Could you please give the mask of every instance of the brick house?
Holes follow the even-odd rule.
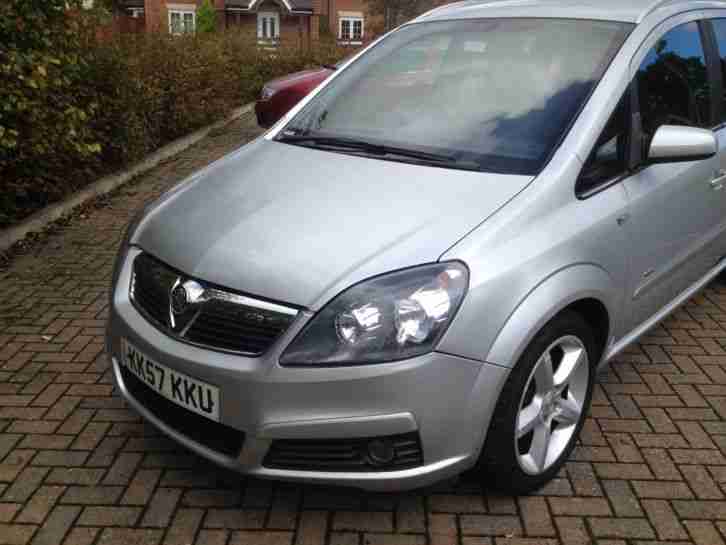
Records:
[[[366,40],[365,0],[211,0],[217,13],[219,27],[229,29],[238,28],[256,32],[259,42],[273,43],[279,40],[298,40],[302,43],[309,43],[327,32],[334,35],[341,43],[359,44]],[[193,32],[196,26],[196,12],[203,0],[124,0],[124,15],[144,19],[146,29],[175,33]]]

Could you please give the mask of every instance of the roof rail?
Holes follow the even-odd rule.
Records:
[[[690,1],[684,0],[654,0],[650,6],[641,15],[638,22],[640,22],[644,19],[649,15],[658,10],[672,5],[691,3]]]
[[[484,5],[506,3],[517,3],[522,0],[461,0],[435,7],[419,16],[413,20],[417,20],[427,18],[441,11],[444,11],[456,7],[464,6],[468,4],[475,5]]]

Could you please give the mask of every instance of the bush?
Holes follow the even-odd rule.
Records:
[[[74,178],[68,176],[68,169],[83,168],[86,160],[100,152],[99,140],[88,122],[98,113],[99,105],[89,93],[80,92],[88,66],[85,54],[91,33],[87,20],[66,9],[66,5],[77,8],[80,0],[6,0],[0,4],[0,123],[0,225],[7,223],[21,210],[32,205],[41,206],[64,193],[62,186],[74,185]]]
[[[229,64],[229,57],[224,52],[224,40],[208,39],[192,36],[170,37],[154,33],[133,38],[114,41],[97,48],[93,53],[88,81],[89,87],[95,92],[101,108],[93,120],[93,127],[104,144],[101,156],[106,165],[118,166],[140,158],[158,147],[197,128],[219,119],[232,108],[241,104],[238,81],[240,76]]]
[[[346,51],[326,42],[302,51],[297,44],[282,44],[275,50],[259,48],[254,35],[242,35],[237,28],[228,32],[173,37],[160,33],[117,36],[110,40],[96,41],[90,14],[70,13],[57,7],[67,0],[6,0],[0,8],[0,102],[4,109],[0,109],[0,227],[9,225],[101,176],[139,159],[172,140],[219,119],[234,108],[255,99],[266,81],[302,69],[339,60]],[[29,16],[22,24],[39,28],[32,32],[17,32],[13,25],[19,23],[16,17],[23,7],[35,3],[49,8],[41,19]]]

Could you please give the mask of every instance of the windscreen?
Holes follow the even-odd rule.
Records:
[[[282,135],[320,135],[348,138],[430,153],[443,153],[475,164],[484,171],[531,175],[540,172],[632,28],[630,24],[604,21],[520,18],[464,20],[412,24],[394,32],[345,69],[284,128]]]

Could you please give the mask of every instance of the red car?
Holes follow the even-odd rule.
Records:
[[[336,70],[336,66],[322,66],[324,67],[299,72],[268,82],[263,88],[259,99],[256,104],[256,112],[258,124],[263,127],[270,128],[302,99]]]

